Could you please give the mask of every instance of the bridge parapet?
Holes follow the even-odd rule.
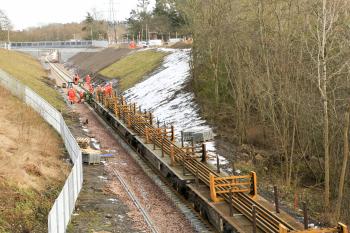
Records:
[[[47,41],[27,42],[11,42],[11,47],[12,49],[31,48],[79,48],[100,47],[108,47],[108,41],[102,41],[81,40],[77,41]]]

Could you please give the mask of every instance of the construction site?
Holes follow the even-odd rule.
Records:
[[[318,50],[318,78],[313,81],[306,73],[296,72],[285,78],[276,67],[286,69],[293,66],[291,57],[284,65],[269,67],[276,63],[279,50],[274,51],[263,31],[275,22],[263,9],[275,9],[277,15],[286,10],[284,2],[251,5],[242,0],[237,2],[237,9],[247,7],[246,14],[223,8],[220,2],[211,3],[207,6],[199,1],[187,2],[165,0],[149,1],[135,1],[134,5],[107,0],[108,17],[104,19],[96,9],[89,11],[82,21],[18,30],[13,29],[9,18],[0,8],[0,39],[4,41],[0,54],[0,200],[0,233],[69,233],[78,232],[107,233],[136,232],[301,233],[349,233],[349,179],[348,168],[350,115],[347,102],[346,53],[338,55],[345,60],[338,70],[327,69],[333,74],[326,75],[327,58]],[[254,43],[246,45],[244,40],[233,39],[231,45],[219,46],[222,42],[217,35],[232,36],[224,31],[202,38],[208,28],[224,28],[233,22],[220,21],[220,14],[233,21],[235,14],[248,22],[256,8],[263,50],[250,50]],[[328,17],[333,15],[346,16],[347,4],[339,0],[335,5],[324,0],[324,4],[315,8]],[[291,15],[299,7],[311,11],[308,4],[290,3]],[[120,12],[130,10],[123,20],[117,21]],[[319,44],[328,45],[327,38]],[[310,55],[315,48],[308,47]],[[317,26],[324,22],[318,18]],[[322,117],[319,123],[314,120]]]

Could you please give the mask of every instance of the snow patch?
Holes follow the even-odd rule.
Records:
[[[194,128],[197,130],[208,130],[212,128],[207,123],[199,114],[199,108],[194,99],[194,94],[183,90],[190,77],[190,56],[191,50],[187,49],[183,50],[175,49],[166,49],[162,48],[161,51],[170,53],[165,59],[160,68],[150,75],[150,77],[124,92],[124,95],[128,101],[135,102],[144,110],[151,111],[161,124],[173,124],[175,127],[175,133],[179,141],[181,137],[181,131]],[[215,142],[206,142],[208,154],[211,158],[208,162],[211,163],[216,164]],[[220,164],[226,164],[229,162],[223,157],[219,155]]]

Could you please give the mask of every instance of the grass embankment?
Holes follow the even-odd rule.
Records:
[[[0,50],[0,68],[14,77],[20,81],[24,84],[28,86],[45,99],[58,110],[64,109],[65,105],[63,99],[56,90],[50,87],[50,82],[45,71],[39,62],[29,55],[23,53],[1,49]]]
[[[163,59],[167,54],[167,53],[151,50],[147,50],[145,51],[135,52],[100,71],[100,74],[107,78],[111,79],[116,78],[120,80],[120,90],[124,91],[131,87],[141,80],[144,76],[150,73],[158,67],[161,63]]]
[[[63,144],[58,134],[35,112],[29,107],[13,96],[4,88],[0,87],[0,145],[0,233],[35,232],[47,232],[47,219],[48,213],[58,195],[58,194],[69,171],[68,165],[62,161],[63,153]],[[56,107],[61,107],[64,103],[55,91],[44,82],[46,74],[38,62],[34,59],[27,55],[15,52],[11,52],[0,50],[0,68],[9,73],[33,89],[45,98]]]
[[[4,89],[0,86],[0,100],[1,104],[0,109],[0,139],[1,143],[0,152],[0,232],[47,232],[47,216],[50,209],[61,188],[69,169],[67,165],[61,161],[63,154],[62,150],[63,146],[59,136],[38,114]]]

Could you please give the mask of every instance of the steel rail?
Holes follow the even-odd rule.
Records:
[[[254,200],[244,193],[237,193],[236,195],[232,195],[232,200],[230,200],[230,195],[226,193],[224,194],[220,194],[228,203],[232,203],[234,208],[235,208],[251,221],[253,220],[252,211],[253,204],[257,209],[256,219],[258,227],[265,232],[271,233],[275,233],[279,232],[279,224],[283,224],[289,230],[295,230],[293,226],[292,226],[282,219],[271,212],[262,205]],[[173,147],[175,163],[176,162],[181,164],[186,167],[184,168],[200,179],[205,185],[210,186],[209,179],[209,175],[210,173],[217,177],[223,177],[222,175],[215,172],[204,163],[192,158],[165,136],[162,140],[157,136],[153,142],[151,136],[148,141],[153,143],[159,147],[163,147],[164,153],[170,155],[171,151],[171,146]],[[128,123],[128,119],[130,119],[133,130],[141,136],[145,136],[146,127],[153,130],[156,128],[149,122],[149,118],[144,113],[137,111],[128,111],[133,108],[131,105],[125,104],[118,100],[118,109],[120,117],[119,118],[125,122],[123,123]],[[63,75],[70,80],[72,79],[68,74],[64,72],[58,67],[54,65],[55,69],[61,71],[61,73],[57,72],[60,76]],[[108,108],[109,113],[117,116],[114,108]],[[144,122],[140,123],[135,123],[136,119],[143,119]],[[92,100],[98,104],[100,104],[94,99]],[[222,181],[220,182],[224,184],[228,182]],[[224,188],[219,188],[219,190],[224,190]],[[135,122],[132,122],[133,118]]]
[[[152,233],[158,233],[157,229],[156,228],[150,218],[148,214],[144,209],[135,195],[131,190],[124,180],[120,175],[116,169],[112,169],[113,174],[115,175],[122,185],[123,187],[126,191],[128,195],[131,199],[134,204],[140,211],[144,218]]]

